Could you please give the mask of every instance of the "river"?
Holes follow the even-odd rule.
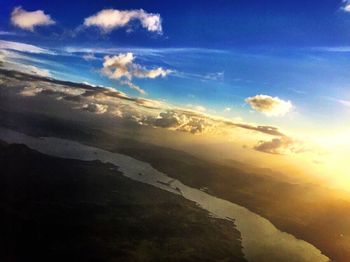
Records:
[[[180,182],[153,168],[150,164],[143,162],[122,154],[114,153],[97,148],[85,145],[75,141],[51,137],[38,138],[29,136],[7,129],[0,128],[0,139],[9,143],[19,143],[24,144],[33,149],[45,154],[58,157],[88,161],[98,160],[104,163],[110,163],[116,166],[123,175],[133,180],[141,182],[181,196],[196,203],[202,208],[208,211],[212,215],[216,217],[233,221],[237,228],[241,234],[244,257],[251,262],[277,262],[281,261],[304,262],[317,262],[330,261],[329,258],[322,254],[316,247],[305,241],[296,238],[292,235],[277,229],[271,222],[257,214],[250,211],[246,208],[231,202],[216,197],[208,194],[198,189],[187,186]]]

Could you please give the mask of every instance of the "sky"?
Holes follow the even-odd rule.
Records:
[[[278,126],[291,134],[316,141],[328,147],[346,147],[342,153],[350,152],[349,125],[350,104],[350,1],[335,0],[311,1],[242,1],[219,0],[215,1],[111,1],[107,0],[91,1],[49,1],[3,0],[0,5],[0,56],[4,67],[55,78],[115,88],[129,95],[164,101],[170,104],[218,116],[257,124]]]

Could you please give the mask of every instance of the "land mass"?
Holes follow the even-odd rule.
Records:
[[[179,150],[144,142],[141,138],[147,132],[163,138],[164,133],[171,133],[176,136],[178,132],[161,129],[156,129],[138,125],[131,121],[121,121],[117,119],[72,109],[73,102],[58,100],[53,97],[42,94],[30,98],[18,96],[18,92],[31,81],[40,81],[41,85],[50,84],[54,81],[40,78],[30,79],[25,74],[0,72],[8,83],[16,83],[11,86],[3,83],[0,95],[0,125],[33,136],[54,136],[73,140],[110,151],[125,154],[151,164],[156,169],[176,179],[189,186],[204,190],[210,194],[243,206],[271,221],[279,229],[289,233],[312,244],[333,260],[344,262],[350,261],[350,201],[348,196],[344,197],[339,191],[308,183],[292,183],[270,170],[259,170],[248,165],[235,162],[225,164],[221,164],[198,157]],[[75,84],[69,87],[86,87]],[[71,83],[60,83],[69,85]]]
[[[115,166],[95,161],[90,162],[58,158],[45,155],[18,144],[8,144],[0,142],[0,192],[1,232],[0,236],[1,246],[0,261],[61,261],[65,260],[88,261],[244,261],[240,239],[240,234],[235,228],[233,222],[212,217],[192,202],[162,190],[130,180],[119,173]]]

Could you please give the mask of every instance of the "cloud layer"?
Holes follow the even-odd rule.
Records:
[[[15,26],[20,28],[24,30],[34,31],[35,27],[40,26],[46,26],[55,24],[55,21],[51,19],[50,15],[45,14],[44,11],[40,10],[34,11],[27,11],[23,9],[23,8],[19,6],[20,7],[15,7],[11,14],[11,23]]]
[[[307,143],[301,141],[291,137],[276,127],[267,125],[263,126],[228,119],[210,115],[197,111],[173,106],[161,101],[148,99],[131,97],[113,88],[75,83],[21,74],[17,72],[7,72],[3,76],[0,68],[0,78],[2,88],[6,88],[28,99],[35,97],[39,99],[54,99],[62,102],[65,108],[69,108],[92,114],[98,115],[119,121],[123,121],[126,124],[145,126],[156,128],[161,128],[188,133],[200,135],[223,135],[233,139],[238,139],[244,148],[251,149],[261,152],[278,155],[286,155],[303,153],[311,150]],[[241,139],[241,137],[249,138],[248,146]]]
[[[50,77],[51,75],[50,71],[44,68],[41,68],[27,63],[31,58],[24,54],[18,52],[5,49],[2,48],[2,42],[0,39],[0,67],[3,67],[9,70],[14,70],[34,75],[45,77]],[[12,49],[16,50],[16,45],[14,45]]]
[[[95,26],[101,29],[103,32],[108,33],[115,29],[125,27],[131,23],[132,21],[137,20],[140,22],[142,27],[151,32],[163,33],[162,32],[161,18],[159,14],[148,13],[141,9],[139,10],[133,10],[125,11],[114,9],[104,9],[96,14],[89,17],[85,18],[84,22],[84,26]]]
[[[282,116],[286,114],[291,110],[293,106],[291,102],[283,100],[277,97],[273,97],[266,95],[264,95],[260,94],[262,95],[257,95],[253,97],[249,97],[244,101],[248,104],[255,110],[264,114],[268,116]]]
[[[25,86],[22,79],[26,77],[22,77],[18,80],[12,79],[8,83],[14,88],[18,89],[18,93],[23,96],[47,96],[72,103],[72,107],[78,109],[92,113],[100,114],[107,113],[118,118],[135,122],[138,124],[151,126],[157,128],[163,128],[196,134],[206,133],[207,134],[228,134],[234,129],[246,130],[255,132],[264,135],[279,137],[285,136],[278,128],[270,126],[259,126],[242,122],[238,123],[230,120],[215,117],[207,115],[202,112],[181,108],[174,107],[161,101],[148,99],[130,97],[123,93],[113,88],[93,86],[86,84],[81,84],[58,81],[59,80],[36,78],[34,85],[31,79]]]
[[[53,54],[55,53],[47,49],[42,48],[37,46],[24,43],[10,41],[0,40],[0,49],[3,49],[16,51],[29,53],[38,54]]]

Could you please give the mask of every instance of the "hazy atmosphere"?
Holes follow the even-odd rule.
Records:
[[[350,177],[347,164],[350,159],[350,59],[350,2],[346,0],[302,1],[166,1],[49,1],[4,0],[0,5],[0,128],[1,208],[4,213],[2,241],[7,242],[0,251],[0,261],[60,261],[65,260],[120,261],[350,261]]]

